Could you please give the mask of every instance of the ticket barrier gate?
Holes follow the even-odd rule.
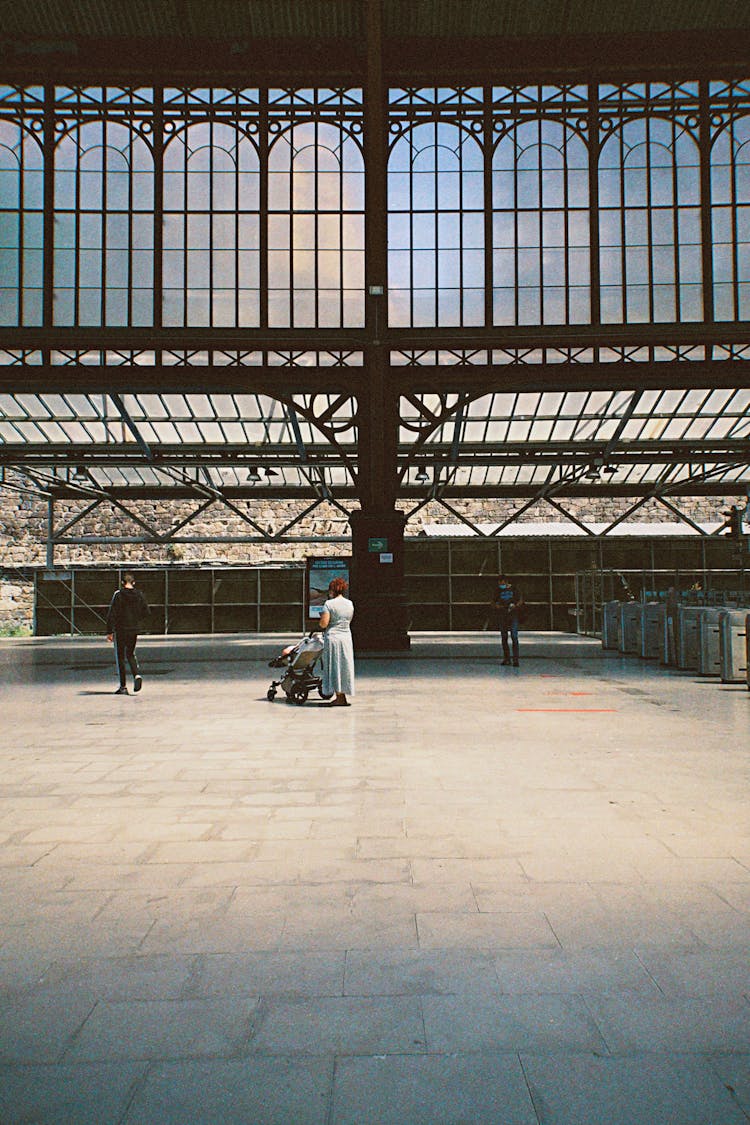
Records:
[[[658,603],[647,603],[640,606],[641,612],[636,622],[636,634],[639,644],[638,654],[645,659],[657,659],[661,656],[662,645],[663,623],[665,607]]]
[[[719,620],[720,642],[720,674],[722,682],[727,683],[750,682],[748,668],[748,624],[750,617],[745,610],[725,610],[720,611]]]
[[[698,671],[701,675],[714,676],[719,676],[721,672],[720,618],[724,610],[720,608],[702,608],[699,613],[698,620]]]
[[[620,617],[621,603],[617,600],[604,603],[602,610],[602,645],[604,649],[618,649],[620,636]]]
[[[640,624],[642,605],[638,602],[620,603],[620,625],[619,652],[626,654],[640,655]]]
[[[678,610],[678,628],[677,667],[682,670],[698,671],[699,665],[699,616],[702,611],[702,607],[686,606],[680,606]]]
[[[678,624],[678,607],[665,604],[663,616],[661,620],[661,632],[660,661],[662,665],[670,667],[677,667],[677,649],[679,633]]]

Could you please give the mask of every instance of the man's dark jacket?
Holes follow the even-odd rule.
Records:
[[[121,587],[113,596],[108,612],[105,631],[109,634],[120,632],[139,632],[149,612],[149,608],[141,592],[135,588]]]

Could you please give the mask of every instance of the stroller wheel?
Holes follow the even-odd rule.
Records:
[[[303,705],[306,703],[308,696],[308,691],[304,689],[295,691],[293,698],[294,702],[299,705]]]
[[[266,696],[267,700],[272,701],[274,700],[277,693],[275,688],[271,687],[267,691]]]

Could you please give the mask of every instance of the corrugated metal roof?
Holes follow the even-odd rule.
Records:
[[[496,523],[480,523],[476,525],[478,532],[498,538],[539,537],[569,537],[586,538],[586,531],[571,521],[530,522],[521,521],[510,524],[494,535],[500,525]],[[682,521],[662,522],[625,522],[619,524],[608,533],[608,537],[636,537],[697,536],[701,533]],[[467,525],[462,523],[427,524],[417,535],[432,538],[468,538]],[[603,535],[609,524],[591,522],[586,525],[594,535]],[[723,526],[717,522],[695,524],[706,534],[711,534]]]
[[[355,39],[364,35],[364,0],[136,0],[7,0],[2,6],[2,34],[6,37],[62,38],[164,37],[218,39],[236,37],[264,38]],[[636,0],[626,3],[603,3],[599,0],[524,0],[384,0],[383,30],[389,37],[508,37],[636,34],[750,28],[750,5],[740,0]]]

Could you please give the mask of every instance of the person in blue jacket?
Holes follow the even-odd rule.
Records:
[[[498,577],[498,581],[494,605],[499,610],[500,618],[500,626],[503,655],[502,665],[507,666],[511,664],[511,648],[508,641],[509,633],[512,649],[512,663],[515,667],[519,666],[519,643],[518,636],[520,612],[523,605],[523,599],[522,595],[515,585],[501,573]]]
[[[119,686],[115,694],[129,694],[126,682],[126,671],[129,666],[134,678],[134,691],[139,692],[142,687],[142,678],[135,652],[139,633],[149,611],[146,601],[141,592],[135,588],[135,579],[132,573],[124,573],[121,588],[115,592],[111,601],[106,621],[107,641],[114,641],[117,670],[119,678]]]

